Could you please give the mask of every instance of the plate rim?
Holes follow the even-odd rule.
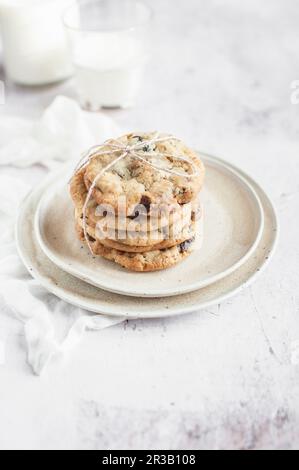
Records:
[[[251,256],[255,251],[261,239],[264,228],[264,213],[260,199],[251,184],[237,171],[226,164],[200,151],[200,154],[204,160],[225,169],[233,175],[247,190],[252,201],[254,200],[256,213],[259,221],[259,227],[257,231],[255,240],[246,253],[241,258],[226,269],[212,276],[208,276],[203,280],[194,282],[183,287],[179,285],[166,289],[157,289],[153,290],[149,293],[143,290],[136,290],[132,287],[129,292],[127,289],[119,289],[106,282],[98,282],[85,274],[81,274],[78,269],[66,263],[53,253],[44,241],[40,225],[40,215],[43,203],[48,196],[50,190],[49,183],[45,182],[44,188],[44,192],[39,201],[35,212],[34,221],[34,229],[37,240],[42,250],[51,261],[64,271],[94,286],[103,290],[121,295],[146,298],[158,298],[182,295],[208,286],[230,275],[243,265]],[[55,179],[55,172],[51,177]]]

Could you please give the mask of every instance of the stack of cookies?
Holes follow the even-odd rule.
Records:
[[[75,206],[75,224],[78,238],[87,245],[94,256],[101,256],[133,271],[153,271],[167,268],[176,264],[185,258],[194,250],[197,232],[197,221],[201,214],[198,196],[204,180],[204,166],[197,154],[176,138],[155,133],[131,133],[116,139],[112,139],[90,152],[85,160],[74,173],[70,183],[70,193]]]

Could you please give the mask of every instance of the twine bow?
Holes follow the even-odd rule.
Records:
[[[83,216],[83,227],[84,237],[91,253],[94,254],[88,239],[86,217],[86,211],[94,189],[99,179],[111,168],[120,161],[129,156],[138,160],[158,171],[162,171],[172,175],[187,178],[194,178],[199,176],[199,172],[192,161],[192,160],[184,156],[167,153],[162,153],[154,151],[150,151],[152,145],[155,144],[172,140],[180,140],[175,137],[170,135],[160,136],[158,132],[153,137],[147,140],[143,140],[132,145],[123,144],[119,141],[110,139],[102,144],[94,146],[85,153],[74,171],[77,172],[83,168],[94,158],[103,155],[113,155],[119,153],[121,154],[104,167],[95,177],[88,191],[82,212]],[[183,173],[157,165],[147,158],[155,157],[157,158],[168,157],[188,163],[192,169],[192,173],[190,174]],[[103,150],[106,146],[108,149]]]

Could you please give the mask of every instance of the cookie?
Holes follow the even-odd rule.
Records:
[[[144,272],[155,271],[165,269],[175,265],[187,257],[191,254],[194,241],[193,238],[183,242],[180,244],[170,248],[150,251],[143,253],[133,253],[125,252],[103,246],[99,241],[94,241],[90,242],[94,254],[101,256],[108,260],[112,261],[131,271]]]
[[[74,204],[77,210],[82,212],[86,200],[87,194],[87,190],[84,181],[84,171],[82,168],[81,170],[75,173],[72,177],[69,184],[70,194]]]
[[[197,154],[177,139],[171,138],[165,141],[150,145],[147,142],[154,137],[156,133],[140,134],[128,134],[117,139],[109,141],[112,145],[119,145],[132,146],[139,143],[138,151],[142,157],[160,168],[184,174],[184,176],[175,175],[162,170],[158,170],[135,158],[130,155],[119,161],[102,175],[97,177],[103,169],[121,155],[122,151],[120,150],[112,154],[103,154],[93,156],[82,170],[78,170],[83,176],[86,189],[90,189],[94,181],[95,185],[92,195],[97,204],[106,204],[112,206],[117,214],[119,207],[119,199],[124,199],[123,203],[129,216],[134,215],[136,205],[142,204],[149,213],[152,204],[186,204],[196,197],[202,186],[204,178],[204,166]],[[194,172],[192,166],[189,162],[178,160],[177,155],[186,158],[191,162],[199,174],[195,177],[187,177]],[[112,150],[108,145],[101,149],[101,152]]]
[[[186,237],[182,232],[188,231],[190,225],[194,224],[198,219],[195,211],[186,214],[184,218],[180,219],[169,226],[162,227],[157,230],[147,231],[143,232],[139,231],[136,232],[127,230],[118,230],[117,227],[107,227],[105,224],[105,219],[102,219],[101,223],[94,224],[89,216],[86,220],[86,225],[91,229],[93,229],[97,239],[109,239],[116,242],[120,242],[122,245],[141,248],[144,247],[149,247],[170,239],[179,240]],[[84,226],[82,217],[75,217],[82,229]],[[139,251],[144,251],[140,249]]]
[[[125,246],[135,248],[133,247],[140,248],[151,247],[165,240],[166,236],[163,232],[159,231],[147,232],[131,232],[121,231],[110,229],[105,231],[100,228],[87,224],[86,227],[88,229],[87,232],[91,234],[91,236],[100,240],[105,239],[109,239],[114,242],[123,244]],[[82,219],[76,219],[78,225],[83,231],[83,223]]]
[[[166,227],[170,227],[188,220],[191,218],[192,208],[191,203],[184,206],[184,208],[179,207],[175,212],[164,213],[161,217],[148,217],[141,213],[136,215],[134,218],[126,217],[120,217],[116,215],[110,214],[107,212],[99,212],[97,204],[92,202],[87,208],[85,212],[85,216],[86,222],[91,226],[99,225],[107,230],[112,229],[130,233],[134,232],[151,233],[158,230],[161,230]],[[83,219],[83,213],[75,207],[75,217]]]
[[[108,141],[85,159],[70,181],[70,192],[75,208],[76,230],[79,238],[88,245],[92,253],[112,261],[130,270],[139,272],[154,271],[171,267],[190,255],[201,236],[196,236],[197,228],[196,220],[200,218],[201,212],[197,196],[203,184],[205,169],[198,155],[176,138],[155,133],[128,134],[117,139]]]
[[[86,223],[91,227],[98,226],[99,230],[102,230],[102,237],[108,238],[131,246],[135,245],[141,247],[156,244],[170,237],[178,239],[180,233],[185,225],[189,224],[191,219],[196,220],[199,209],[199,199],[181,206],[177,204],[177,209],[166,216],[164,221],[162,217],[158,218],[150,217],[144,219],[143,215],[133,219],[124,217],[122,218],[110,216],[110,213],[103,216],[97,216],[97,204],[92,199],[89,203],[86,212]],[[82,175],[78,173],[71,183],[71,195],[75,204],[75,218],[83,223],[83,214],[82,212],[87,192],[82,179]]]
[[[135,245],[130,246],[121,242],[105,238],[98,238],[96,231],[94,228],[87,226],[86,229],[87,235],[89,241],[99,241],[103,246],[125,252],[138,253],[144,253],[150,251],[157,250],[161,250],[172,247],[194,237],[196,229],[196,223],[192,221],[192,223],[184,227],[182,231],[180,232],[176,238],[168,238],[152,245],[141,246]],[[76,230],[81,241],[85,241],[84,231],[80,222],[77,222]]]

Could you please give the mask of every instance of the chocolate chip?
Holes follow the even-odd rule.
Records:
[[[149,152],[150,150],[150,146],[147,144],[143,146],[142,149],[144,152]]]
[[[192,238],[181,243],[179,246],[180,253],[182,253],[186,252],[189,248],[190,246],[193,242],[195,238],[196,237],[192,237]]]
[[[95,239],[88,234],[87,235],[87,239],[91,242],[95,242],[97,240]]]
[[[140,204],[143,205],[146,209],[146,210],[148,214],[150,210],[151,200],[148,196],[144,195],[141,197]]]

